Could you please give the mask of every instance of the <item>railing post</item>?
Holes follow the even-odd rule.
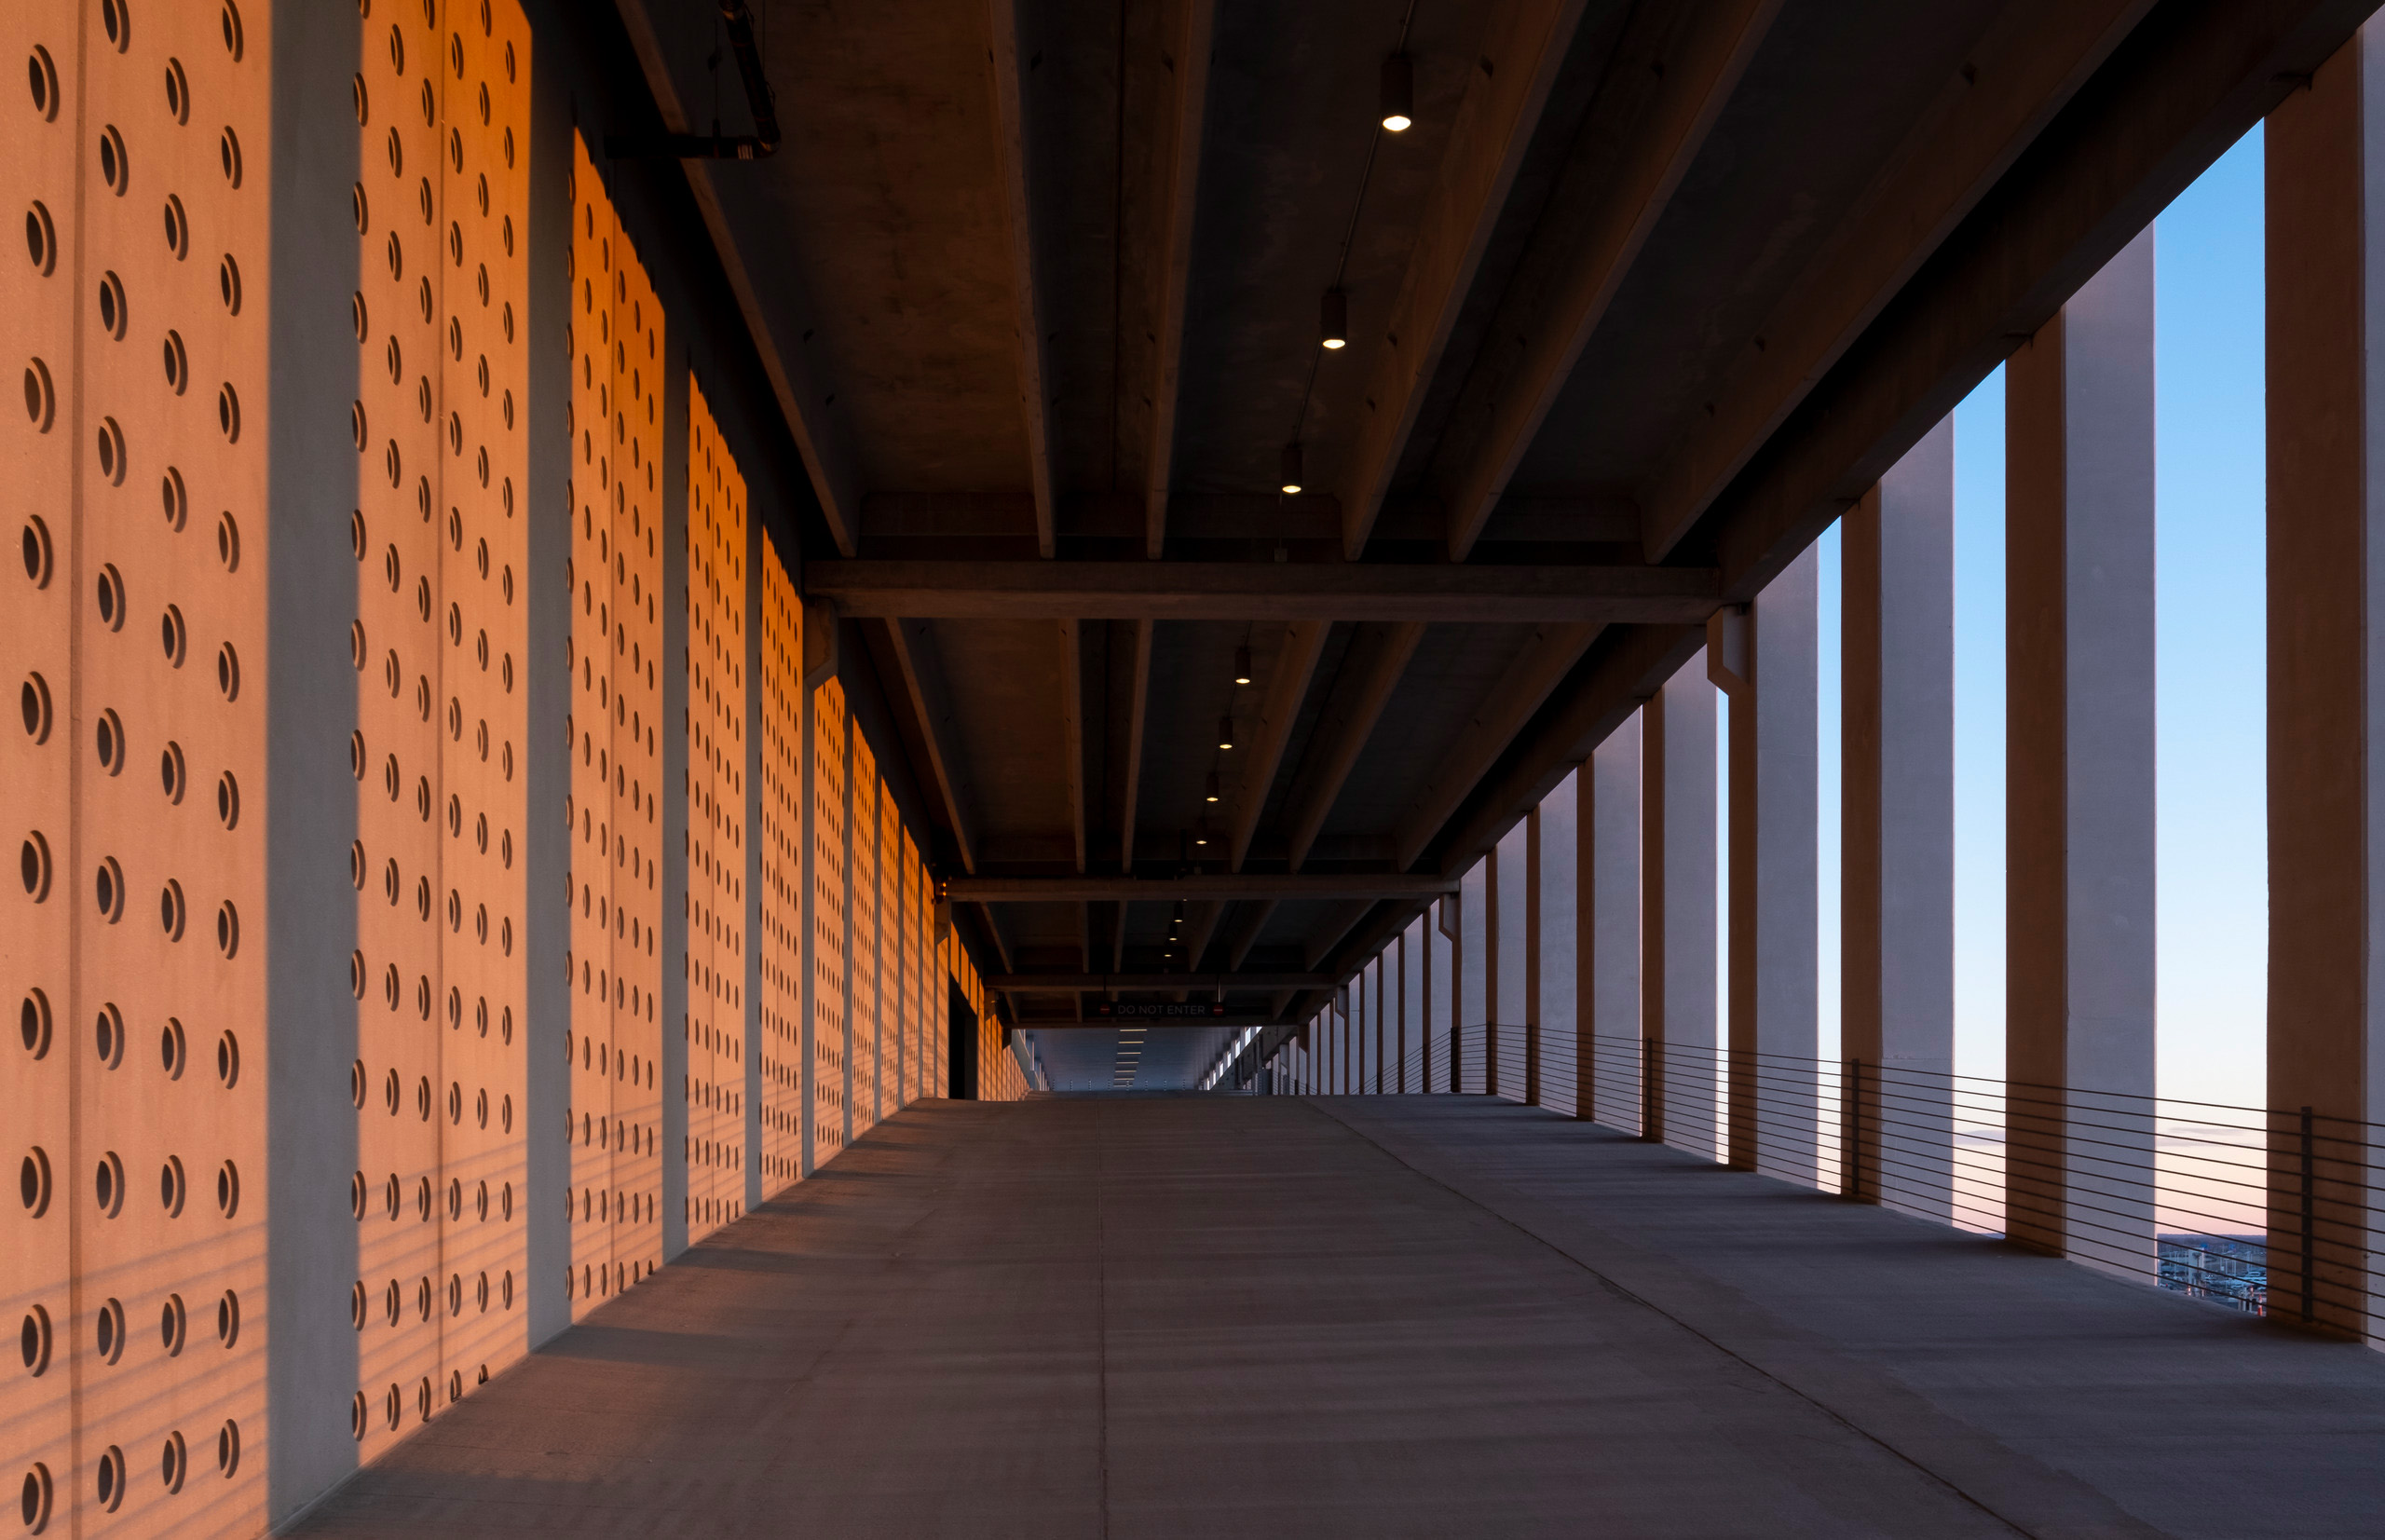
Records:
[[[2312,1106],[2306,1105],[2300,1109],[2298,1124],[2299,1225],[2299,1293],[2302,1321],[2307,1324],[2316,1320],[2313,1295],[2313,1261],[2315,1204],[2314,1121]]]
[[[1845,1060],[1842,1076],[1842,1196],[1851,1201],[1862,1201],[1862,1103],[1861,1061],[1859,1057]]]

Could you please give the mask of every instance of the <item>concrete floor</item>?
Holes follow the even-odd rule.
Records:
[[[1896,1216],[1820,1197],[1535,1111],[1478,1097],[1039,1100],[1008,1106],[927,1102],[882,1124],[788,1200],[759,1209],[493,1383],[338,1491],[295,1533],[330,1535],[1082,1536],[2350,1536],[2385,1533],[2385,1358]]]

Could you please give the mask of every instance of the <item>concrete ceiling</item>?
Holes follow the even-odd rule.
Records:
[[[988,903],[972,922],[1007,973],[1341,972],[1414,916],[1419,897],[1171,902],[1165,881],[1193,865],[1245,874],[1458,872],[1693,652],[1714,606],[1747,599],[2188,181],[2352,32],[2369,0],[1726,0],[1674,5],[1608,0],[777,0],[758,12],[785,142],[772,159],[689,165],[690,178],[821,497],[801,579],[884,688],[947,875],[1148,878],[1150,902]],[[678,128],[747,124],[706,0],[617,0],[665,117]],[[1029,603],[986,596],[1051,566],[1145,563],[1293,598],[1154,597],[1112,576]],[[1416,127],[1376,131],[1379,68],[1402,47],[1414,62]],[[1295,1020],[1323,999],[1315,988],[1227,989],[1235,1012]],[[1021,1021],[1071,1019],[1101,990],[1016,988]],[[1318,348],[1319,299],[1337,281],[1349,296],[1350,347]],[[1277,492],[1284,445],[1302,443],[1303,496]],[[899,606],[854,603],[902,562]],[[1571,574],[1522,617],[1495,601]],[[1324,593],[1354,562],[1370,597]]]
[[[1155,1026],[1140,1032],[1098,1027],[1045,1027],[1030,1029],[1030,1047],[1050,1078],[1050,1089],[1060,1092],[1177,1091],[1195,1089],[1234,1034],[1231,1029]]]

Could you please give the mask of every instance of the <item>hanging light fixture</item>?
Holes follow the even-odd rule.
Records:
[[[1282,473],[1281,491],[1288,495],[1298,495],[1302,490],[1302,447],[1297,441],[1286,445],[1282,454]]]
[[[1381,74],[1381,125],[1385,130],[1396,133],[1405,131],[1413,122],[1413,79],[1411,60],[1406,54],[1393,54],[1384,61]]]
[[[1220,800],[1220,780],[1218,772],[1214,770],[1208,773],[1206,784],[1204,799],[1206,803],[1215,804]]]
[[[1237,647],[1235,655],[1233,681],[1236,686],[1247,686],[1252,683],[1251,653],[1247,644]]]
[[[1218,747],[1221,750],[1230,750],[1234,747],[1233,737],[1233,720],[1231,715],[1226,715],[1220,717]]]
[[[1326,291],[1322,297],[1320,321],[1320,339],[1322,347],[1329,350],[1337,350],[1345,347],[1348,339],[1346,292],[1337,287]]]

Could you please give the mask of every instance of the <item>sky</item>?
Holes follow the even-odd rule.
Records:
[[[2162,1096],[2252,1106],[2264,1102],[2266,933],[2264,563],[2265,458],[2261,132],[2257,127],[2164,211],[2156,224],[2158,1072]],[[1957,1072],[2000,1075],[2004,1009],[2004,377],[1999,368],[1956,410],[1956,1000]],[[1835,527],[1821,545],[1821,1015],[1824,1056],[1835,1056],[1838,1013],[1840,555]]]

